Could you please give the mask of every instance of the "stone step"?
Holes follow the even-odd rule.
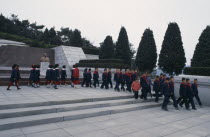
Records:
[[[38,102],[31,102],[33,103],[26,102],[18,104],[12,104],[14,103],[8,104],[6,104],[0,105],[0,110],[8,109],[21,108],[33,107],[46,106],[56,105],[67,104],[81,103],[88,102],[107,101],[105,100],[115,100],[124,99],[133,98],[133,95],[125,95],[121,96],[114,96],[98,98],[89,98],[83,99],[67,100],[50,101]]]
[[[48,106],[30,107],[24,108],[20,108],[1,110],[0,113],[0,119],[8,118],[25,116],[42,114],[51,113],[63,112],[70,111],[80,110],[84,109],[99,108],[111,106],[117,106],[121,105],[134,104],[140,103],[143,101],[141,100],[135,100],[132,98],[130,99],[110,100],[103,101],[89,102],[80,103],[70,104],[54,105]]]
[[[69,120],[73,120],[91,117],[106,115],[112,114],[125,112],[138,110],[145,109],[149,108],[156,107],[160,106],[160,104],[153,102],[142,102],[144,103],[132,104],[117,106],[111,106],[99,108],[86,109],[82,110],[71,111],[65,112],[61,112],[44,114],[27,116],[19,117],[12,118],[0,119],[0,130],[4,130],[17,128],[30,126],[37,125],[52,123],[65,121]]]

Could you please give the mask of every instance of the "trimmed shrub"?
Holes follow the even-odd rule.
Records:
[[[210,67],[186,67],[184,70],[184,74],[189,75],[195,75],[206,76],[210,76]]]
[[[130,68],[130,65],[115,63],[117,64],[113,63],[78,63],[78,65],[77,63],[78,67],[87,67],[96,68],[94,67],[101,68]]]
[[[99,55],[99,48],[89,47],[82,47],[83,50],[85,54]]]
[[[103,63],[107,64],[105,63],[109,64],[107,63],[116,64],[126,64],[124,60],[118,59],[96,59],[92,60],[81,60],[78,62],[83,64],[84,63],[89,63],[87,64],[92,63],[100,63],[98,64]]]

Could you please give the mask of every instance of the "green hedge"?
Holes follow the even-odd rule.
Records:
[[[89,47],[82,47],[83,50],[85,54],[99,55],[99,48]]]
[[[78,62],[83,64],[84,63],[89,63],[87,64],[94,63],[105,63],[109,64],[107,63],[116,64],[126,64],[124,60],[116,59],[96,59],[92,60],[81,60]]]
[[[6,33],[0,32],[0,38],[5,39],[12,40],[25,43],[26,44],[32,47],[48,48],[50,48],[57,47],[54,45],[47,44],[41,41],[42,42],[35,40],[34,40],[20,36],[16,35],[14,35]]]
[[[78,63],[78,65],[77,63],[78,67],[86,67],[97,68],[95,67],[100,68],[130,68],[130,65],[115,63]]]
[[[206,76],[210,76],[210,67],[186,67],[184,70],[184,74],[189,75],[195,75]]]

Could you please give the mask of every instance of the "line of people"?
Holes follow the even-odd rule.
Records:
[[[199,105],[202,106],[198,93],[197,79],[195,79],[193,84],[190,84],[190,79],[182,78],[182,82],[180,85],[179,93],[180,97],[176,100],[174,89],[174,78],[172,75],[169,79],[165,74],[157,75],[153,83],[150,77],[150,73],[144,73],[140,78],[140,82],[138,77],[137,70],[131,70],[127,69],[123,71],[120,69],[116,69],[113,80],[115,81],[115,85],[114,90],[119,92],[120,91],[125,91],[134,92],[135,99],[138,99],[139,95],[139,91],[141,88],[141,93],[140,98],[146,100],[147,100],[148,94],[155,97],[155,102],[159,102],[160,97],[164,96],[164,100],[162,104],[162,110],[168,110],[167,107],[171,99],[175,108],[178,109],[178,104],[181,108],[184,104],[188,111],[191,103],[192,109],[196,110],[193,98],[195,97]],[[99,86],[102,90],[104,88],[106,89],[113,88],[112,77],[112,72],[111,68],[105,69],[102,75],[102,83],[100,87],[99,80],[99,74],[97,67],[92,74],[90,67],[89,69],[86,68],[83,73],[83,80],[80,86],[92,87],[92,84],[95,88]],[[51,87],[58,89],[57,85],[64,84],[62,85],[67,85],[66,82],[67,77],[66,68],[64,64],[61,71],[59,68],[59,64],[54,65],[50,65],[46,72],[46,84],[48,88]],[[30,85],[35,88],[40,86],[40,65],[32,65],[30,73],[29,81],[28,85]],[[20,74],[19,67],[16,63],[12,67],[10,82],[8,86],[7,90],[10,90],[10,86],[15,85],[19,91],[20,88],[19,85],[19,81],[21,77]],[[79,83],[79,71],[78,66],[74,65],[71,71],[71,86],[77,88]],[[152,90],[151,85],[153,88],[154,94],[152,94]],[[93,84],[91,83],[93,79]],[[125,87],[126,84],[126,89]]]

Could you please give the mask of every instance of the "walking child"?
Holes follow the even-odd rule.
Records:
[[[153,89],[155,92],[155,102],[157,102],[158,104],[160,93],[159,95],[160,91],[160,85],[159,76],[156,76],[155,81],[154,79]]]
[[[95,70],[93,74],[93,79],[94,83],[93,84],[96,89],[96,85],[100,86],[99,85],[99,79],[98,81],[99,77],[98,68],[95,68]]]
[[[104,85],[106,89],[110,88],[108,86],[108,76],[107,69],[104,69],[104,71],[102,75],[102,82],[103,80],[101,87],[102,90],[104,87]]]
[[[119,86],[120,82],[120,74],[119,69],[116,69],[116,73],[114,75],[114,80],[116,83],[114,90],[118,90],[116,91],[120,92]]]
[[[22,89],[20,88],[19,87],[17,83],[18,76],[17,71],[17,66],[15,63],[12,67],[11,77],[10,78],[10,82],[7,88],[7,90],[10,90],[10,88],[15,82],[15,86],[17,87],[17,90]]]
[[[132,84],[132,86],[131,86],[134,93],[134,98],[137,99],[138,99],[139,93],[139,91],[141,87],[140,82],[138,78],[136,78],[136,79]]]
[[[67,75],[66,70],[66,66],[64,65],[62,66],[61,75],[61,84],[65,85],[66,86],[67,86],[66,81]]]
[[[197,79],[194,79],[194,83],[191,85],[193,94],[193,97],[195,97],[197,101],[201,108],[202,104],[200,100],[198,89]]]
[[[36,65],[35,74],[35,87],[40,87],[40,65]]]
[[[170,94],[171,96],[169,82],[169,78],[166,78],[163,85],[162,90],[163,90],[164,100],[162,105],[162,109],[166,111],[168,110],[167,107],[167,106],[169,102]]]

